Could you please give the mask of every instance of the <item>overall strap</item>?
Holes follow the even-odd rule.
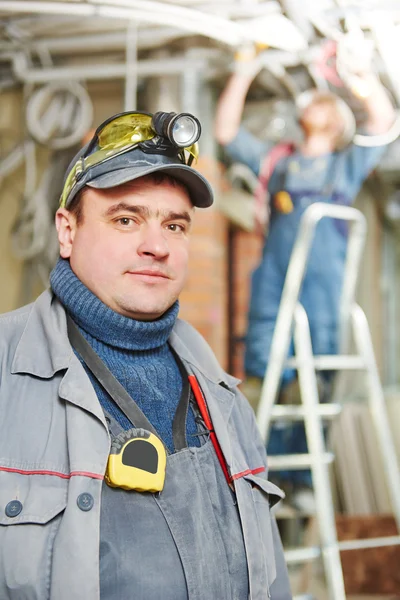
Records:
[[[68,336],[72,346],[80,355],[89,369],[99,382],[112,398],[118,407],[135,427],[146,429],[158,437],[158,433],[130,395],[114,376],[80,332],[78,328],[70,316],[67,313],[67,326]]]
[[[135,428],[141,428],[149,431],[159,438],[159,434],[133,399],[111,372],[83,336],[71,317],[67,313],[67,330],[71,344],[80,355],[87,366],[118,407],[129,420]],[[175,414],[172,427],[172,431],[174,447],[176,452],[188,447],[186,435],[186,423],[191,391],[187,373],[181,360],[175,351],[171,348],[174,357],[177,362],[182,378],[182,393]]]
[[[295,151],[295,147],[293,143],[283,142],[274,146],[266,155],[261,163],[259,175],[259,182],[255,192],[255,199],[257,204],[264,203],[267,198],[268,185],[273,172],[277,164],[280,160],[289,156]]]

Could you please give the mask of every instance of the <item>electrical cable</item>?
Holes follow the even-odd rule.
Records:
[[[53,149],[64,149],[78,144],[91,126],[93,117],[93,107],[89,95],[83,86],[77,82],[55,82],[44,86],[34,92],[28,100],[26,110],[26,121],[28,129],[33,138],[42,144],[46,145]]]
[[[38,187],[33,194],[29,195],[25,194],[23,207],[19,214],[11,234],[11,243],[13,252],[16,257],[22,260],[30,260],[37,256],[44,250],[46,243],[51,220],[49,207],[46,201],[48,191],[51,184],[51,169],[48,168],[44,173]],[[30,178],[27,176],[26,181]]]
[[[395,120],[393,124],[387,132],[380,134],[375,135],[371,135],[355,134],[352,142],[356,145],[366,147],[374,147],[386,145],[390,144],[398,138],[400,134],[400,111],[397,111]]]
[[[66,168],[82,138],[92,124],[93,109],[91,101],[84,87],[76,82],[57,82],[42,87],[29,97],[26,108],[26,122],[28,130],[34,139],[27,139],[22,147],[25,161],[25,182],[22,206],[11,232],[11,244],[14,255],[21,260],[29,262],[35,266],[43,285],[48,285],[48,275],[57,257],[58,246],[53,224],[53,217],[56,207],[54,203],[56,183],[60,185]],[[39,183],[37,181],[36,149],[34,140],[46,145],[54,151]]]

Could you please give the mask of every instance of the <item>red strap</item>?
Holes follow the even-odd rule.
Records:
[[[205,400],[195,375],[187,375],[196,400],[200,411],[200,413],[209,432],[211,440],[228,484],[231,484],[232,480],[229,474],[227,465],[213,427],[212,423]]]
[[[257,474],[265,471],[267,467],[263,466],[261,466],[255,469],[248,469],[246,470],[232,475],[232,480],[235,480],[250,474],[256,475]]]
[[[295,148],[294,144],[286,142],[282,142],[274,146],[261,163],[259,177],[259,182],[254,194],[256,203],[256,212],[257,210],[257,206],[263,205],[267,199],[267,191],[270,178],[278,162],[282,159],[290,155],[294,152]]]

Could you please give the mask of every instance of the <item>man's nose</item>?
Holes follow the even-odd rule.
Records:
[[[138,254],[152,257],[160,260],[167,257],[170,252],[165,230],[160,225],[154,224],[147,224],[142,230],[141,239],[138,248]]]

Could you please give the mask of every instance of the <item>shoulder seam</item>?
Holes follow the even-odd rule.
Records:
[[[32,305],[27,305],[27,306],[8,313],[0,314],[0,324],[4,323],[5,324],[23,320],[32,310]]]

